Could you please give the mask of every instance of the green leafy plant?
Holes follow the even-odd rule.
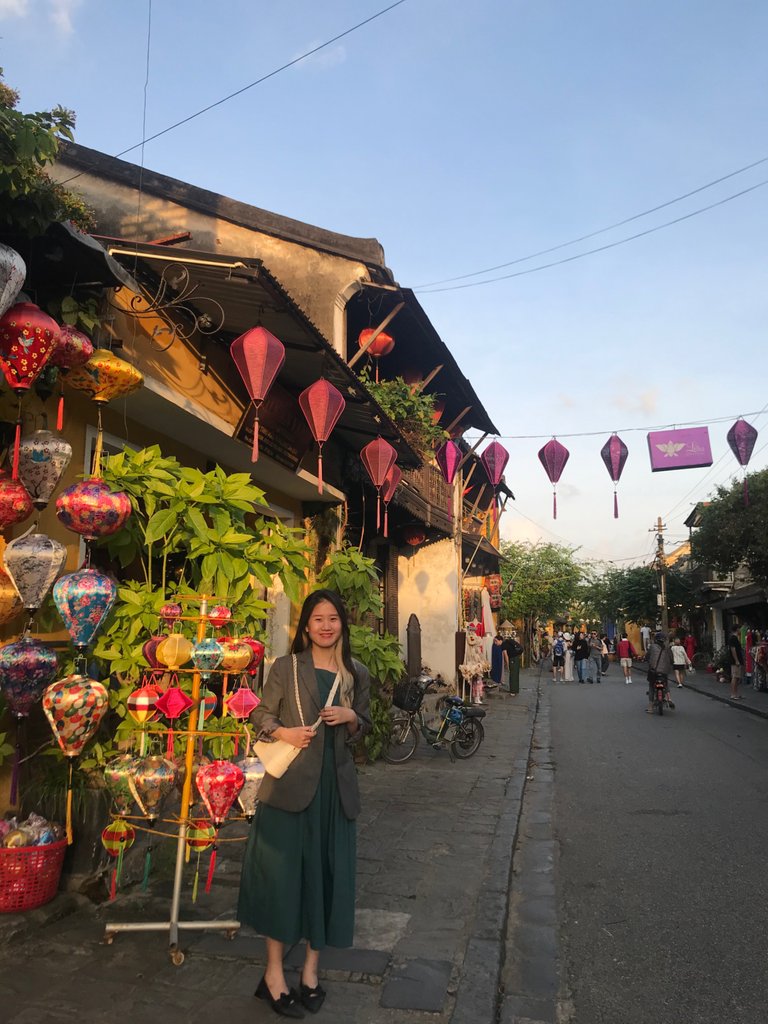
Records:
[[[435,401],[432,395],[422,393],[399,377],[388,380],[375,381],[371,376],[368,368],[364,367],[360,374],[362,381],[381,407],[398,427],[411,446],[424,457],[429,458],[432,453],[448,436],[435,420]]]
[[[391,634],[378,634],[373,628],[351,624],[350,629],[350,642],[353,655],[367,667],[372,677],[389,689],[405,675],[405,669],[399,640]]]
[[[103,319],[99,311],[99,301],[96,297],[92,296],[80,301],[71,295],[66,295],[58,302],[49,303],[48,309],[52,316],[61,323],[80,329],[90,336],[102,326]]]
[[[359,622],[367,616],[380,617],[382,610],[382,602],[379,590],[379,577],[374,560],[362,555],[359,549],[346,545],[331,554],[326,564],[318,576],[318,586],[334,590],[342,596],[352,622]]]

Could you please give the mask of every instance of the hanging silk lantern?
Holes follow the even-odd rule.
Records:
[[[264,644],[260,641],[251,637],[241,637],[241,642],[246,644],[251,648],[252,652],[251,660],[247,666],[246,670],[250,676],[255,676],[264,658],[265,650]]]
[[[137,760],[129,779],[130,788],[142,814],[152,823],[156,821],[163,801],[173,788],[176,780],[177,769],[173,761],[159,755],[151,755]]]
[[[247,669],[253,657],[253,650],[250,645],[240,640],[227,638],[221,640],[222,656],[220,667],[221,671],[229,673],[240,673]]]
[[[435,460],[447,485],[451,489],[462,458],[461,451],[454,441],[449,439],[442,444],[435,454]],[[448,500],[448,512],[451,519],[453,512],[452,490]]]
[[[27,490],[20,481],[4,475],[0,479],[0,530],[5,530],[10,526],[23,521],[29,517],[34,511],[33,503]]]
[[[538,457],[553,486],[553,519],[557,518],[556,486],[569,457],[568,449],[554,438],[542,447],[538,453]]]
[[[9,246],[0,243],[0,318],[13,305],[24,283],[26,275],[26,266],[21,255]]]
[[[497,441],[492,441],[485,449],[481,455],[480,459],[486,471],[489,481],[495,488],[500,483],[509,458],[509,454],[505,448]]]
[[[110,900],[116,899],[117,889],[120,883],[122,871],[124,852],[132,846],[135,840],[135,831],[132,826],[122,819],[116,819],[104,828],[101,835],[102,844],[107,852],[116,862],[111,878],[110,889]]]
[[[116,812],[120,815],[130,815],[133,809],[134,799],[129,780],[136,766],[136,759],[133,755],[125,753],[114,757],[104,765],[104,778],[105,788],[111,799]]]
[[[132,511],[130,499],[124,492],[112,491],[103,480],[96,478],[88,478],[66,489],[56,500],[56,516],[65,527],[81,535],[87,540],[93,540],[114,534],[122,528]]]
[[[727,441],[740,466],[746,468],[750,460],[758,435],[758,431],[746,421],[740,418],[731,427],[727,435]],[[749,504],[748,486],[746,472],[745,472],[743,484],[743,498],[745,506]]]
[[[87,362],[71,369],[67,376],[67,384],[86,393],[95,403],[106,403],[114,399],[126,396],[142,386],[144,379],[142,375],[136,368],[107,349],[95,349]]]
[[[201,733],[204,729],[204,723],[215,713],[218,706],[218,698],[216,694],[205,686],[199,690],[197,731]]]
[[[399,467],[394,463],[388,472],[381,490],[381,499],[384,509],[384,522],[383,537],[388,538],[388,507],[402,479],[402,473]]]
[[[208,679],[211,673],[218,668],[222,660],[224,652],[220,643],[215,638],[203,638],[194,645],[192,652],[192,662],[203,679]]]
[[[426,539],[427,533],[422,527],[416,526],[408,526],[403,531],[403,535],[404,539],[408,545],[415,548],[421,545]]]
[[[198,893],[200,857],[205,850],[214,845],[216,838],[216,831],[209,821],[202,819],[192,819],[189,824],[185,838],[188,854],[194,852],[197,856],[192,892],[192,903],[196,902]]]
[[[47,430],[38,430],[21,439],[19,451],[19,478],[29,494],[35,507],[40,510],[46,507],[70,462],[72,454],[72,448],[69,442]]]
[[[13,583],[8,575],[3,568],[0,568],[0,625],[10,621],[18,615],[23,610],[23,605],[20,597]]]
[[[156,652],[158,645],[167,638],[167,634],[153,636],[142,645],[142,653],[150,668],[155,669],[161,668],[156,656]]]
[[[164,639],[156,648],[155,655],[159,663],[165,666],[172,672],[178,671],[178,669],[190,661],[193,650],[193,645],[186,637],[179,633],[173,633]]]
[[[146,738],[145,726],[158,718],[157,704],[159,697],[156,687],[152,685],[144,685],[131,692],[126,701],[126,707],[129,715],[142,728],[140,747],[140,755],[145,756]]]
[[[174,732],[173,723],[185,713],[193,707],[194,701],[178,686],[178,677],[172,674],[170,685],[156,701],[155,709],[171,723],[167,733],[167,739],[166,754],[169,759],[174,755]]]
[[[57,368],[61,378],[61,388],[58,406],[56,429],[60,432],[63,428],[64,404],[63,378],[70,370],[83,365],[88,362],[94,351],[93,345],[89,338],[81,331],[70,325],[61,325],[58,343],[51,356],[50,363]]]
[[[162,622],[166,625],[171,627],[182,617],[183,611],[181,604],[171,602],[163,604],[160,609],[159,616]]]
[[[366,348],[366,354],[372,357],[375,361],[375,379],[378,384],[379,378],[379,360],[384,356],[388,355],[395,347],[395,341],[393,337],[384,331],[380,331],[373,342]],[[368,340],[374,333],[374,329],[368,328],[361,331],[358,340],[358,344],[360,348],[364,347]]]
[[[222,628],[231,621],[232,617],[231,609],[222,605],[216,605],[209,611],[208,618],[211,625],[218,629]]]
[[[55,652],[38,640],[28,637],[19,640],[0,647],[0,689],[11,713],[17,718],[27,717],[31,709],[40,699],[45,689],[55,677],[58,663]]]
[[[433,396],[433,406],[432,419],[433,423],[438,424],[445,410],[446,404],[446,399],[443,397]]]
[[[282,366],[285,359],[285,348],[279,340],[263,327],[257,327],[249,330],[232,342],[230,349],[230,353],[242,378],[255,409],[253,436],[252,461],[257,461],[259,453],[258,443],[259,427],[259,409]]]
[[[81,652],[90,646],[113,606],[117,595],[116,583],[108,576],[91,568],[64,575],[53,586],[53,600],[75,647]]]
[[[628,449],[624,442],[614,433],[606,442],[601,450],[601,457],[610,475],[614,485],[614,518],[618,518],[618,509],[617,486],[628,456]]]
[[[244,782],[238,798],[238,803],[248,822],[251,822],[256,812],[259,791],[266,772],[264,765],[257,756],[245,756],[234,763],[243,771]]]
[[[323,494],[323,480],[322,457],[323,444],[327,441],[346,405],[343,395],[331,383],[322,378],[303,391],[299,396],[298,402],[318,446],[318,493]]]
[[[32,302],[21,302],[10,307],[0,318],[0,366],[10,388],[18,395],[28,391],[50,358],[58,341],[60,329],[54,320]]]
[[[244,774],[236,764],[225,760],[215,760],[206,765],[201,766],[197,773],[196,784],[201,797],[215,825],[220,826],[226,818],[229,811],[239,794],[244,783]]]
[[[377,437],[363,447],[360,454],[361,460],[377,491],[377,516],[376,525],[378,530],[381,523],[381,492],[388,473],[395,462],[397,454],[393,446],[381,437]]]
[[[244,719],[248,718],[254,709],[259,706],[260,700],[246,684],[242,684],[226,699],[226,713],[232,717],[239,719]]]
[[[38,610],[67,559],[65,546],[43,534],[29,533],[8,543],[3,554],[5,567],[26,609],[32,613]]]

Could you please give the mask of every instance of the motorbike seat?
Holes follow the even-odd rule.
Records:
[[[472,706],[464,708],[464,718],[484,718],[486,715],[486,711],[483,707]]]

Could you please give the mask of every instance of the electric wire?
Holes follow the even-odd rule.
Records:
[[[421,287],[412,290],[421,294],[435,294],[478,287],[535,273],[572,262],[599,253],[609,250],[675,225],[712,210],[767,185],[768,178],[708,205],[624,238],[548,263],[481,281],[477,281],[434,288]]]
[[[684,200],[762,164],[768,162],[768,155],[681,195],[612,224],[551,247],[481,270],[442,279],[415,286],[415,289],[433,287],[489,273],[558,251],[562,249],[597,236],[652,214]]]

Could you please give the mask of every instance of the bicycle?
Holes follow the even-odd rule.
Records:
[[[403,764],[412,757],[418,744],[420,733],[435,750],[448,745],[451,758],[465,759],[471,757],[478,749],[484,737],[484,730],[480,721],[486,714],[485,709],[467,704],[459,697],[447,696],[442,698],[443,710],[438,729],[433,729],[426,725],[422,709],[424,696],[435,682],[431,677],[423,675],[415,679],[399,684],[395,687],[389,744],[382,750],[382,756],[388,764]]]

